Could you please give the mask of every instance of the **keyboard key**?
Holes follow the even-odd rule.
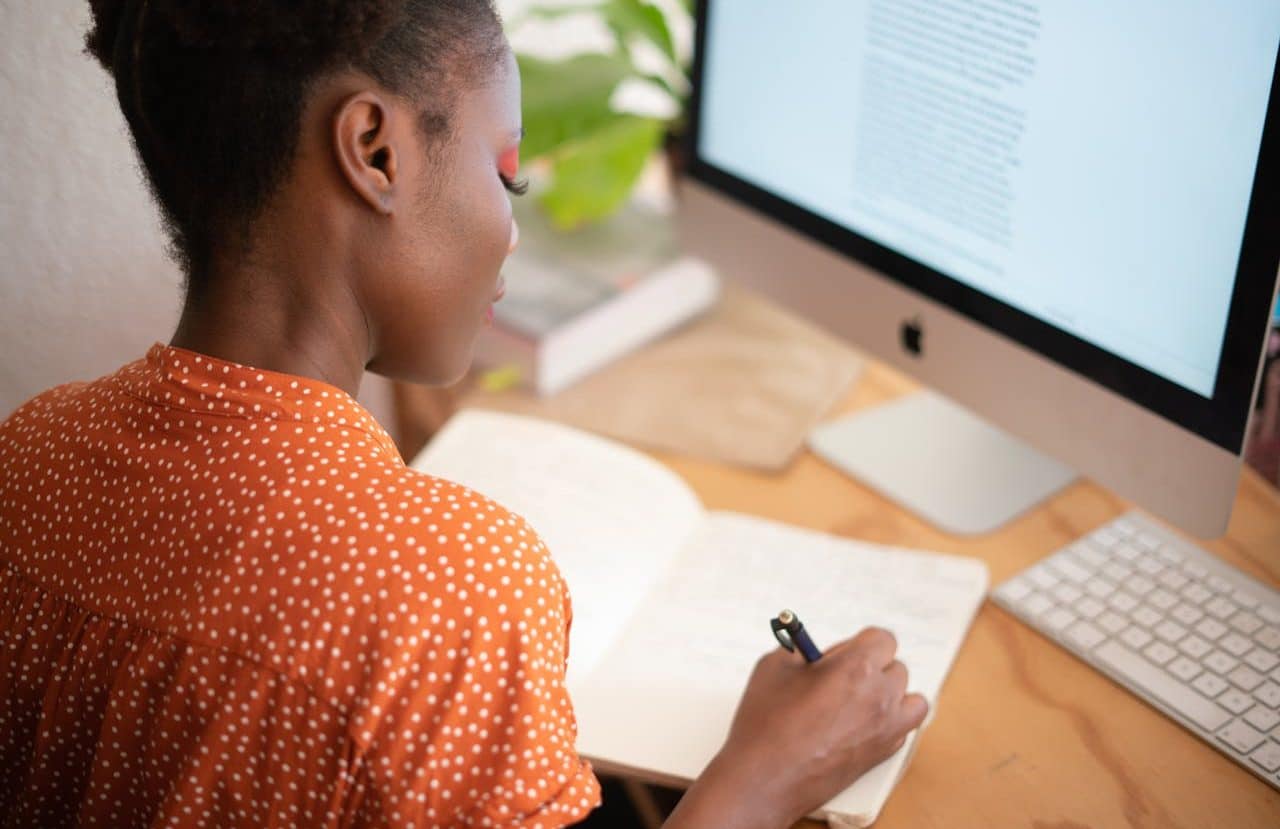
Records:
[[[1139,600],[1127,593],[1121,590],[1113,594],[1107,600],[1108,605],[1121,612],[1126,613],[1138,606]]]
[[[1215,574],[1211,574],[1205,580],[1207,585],[1216,592],[1229,594],[1235,590],[1234,585],[1230,582]]]
[[[1229,622],[1230,626],[1242,633],[1246,635],[1251,635],[1257,631],[1262,625],[1261,620],[1255,615],[1247,611],[1241,611],[1231,618]]]
[[[1171,644],[1176,643],[1187,635],[1187,630],[1171,620],[1166,619],[1155,626],[1154,631],[1155,635],[1161,639]]]
[[[1173,648],[1162,642],[1156,641],[1143,650],[1143,655],[1157,665],[1164,665],[1177,656],[1177,652]]]
[[[1269,741],[1256,749],[1248,758],[1267,773],[1276,772],[1280,767],[1280,743]]]
[[[1154,582],[1140,575],[1134,575],[1125,582],[1124,587],[1135,595],[1140,597],[1145,595],[1155,588]]]
[[[1143,557],[1142,551],[1135,546],[1123,543],[1116,546],[1114,551],[1117,556],[1126,561],[1131,562],[1135,562]]]
[[[1174,677],[1147,662],[1137,653],[1114,641],[1107,641],[1092,653],[1100,662],[1146,693],[1154,697],[1203,729],[1214,732],[1226,725],[1231,716],[1219,706],[1196,693]]]
[[[1112,594],[1116,589],[1114,585],[1104,579],[1096,578],[1092,578],[1085,583],[1085,587],[1086,591],[1097,598],[1104,599]]]
[[[1237,589],[1232,594],[1232,598],[1238,604],[1243,607],[1251,610],[1257,607],[1258,603],[1258,598],[1248,591]]]
[[[1097,645],[1106,639],[1106,634],[1090,623],[1085,621],[1079,621],[1067,630],[1066,637],[1072,642],[1087,650],[1091,650]]]
[[[1254,698],[1263,704],[1273,709],[1280,708],[1280,686],[1273,681],[1268,681],[1254,691]]]
[[[1139,627],[1133,626],[1124,631],[1120,638],[1131,647],[1135,649],[1140,649],[1152,641],[1153,638],[1150,633]]]
[[[1234,615],[1238,609],[1234,602],[1222,596],[1217,596],[1204,605],[1204,609],[1213,616],[1224,620]]]
[[[1055,571],[1068,580],[1077,583],[1083,583],[1091,576],[1090,572],[1066,556],[1057,555],[1048,562]]]
[[[1202,669],[1198,663],[1184,656],[1179,656],[1166,666],[1166,670],[1184,682],[1189,682],[1197,676],[1202,673]]]
[[[1124,582],[1133,572],[1121,563],[1112,561],[1103,567],[1102,572],[1110,579],[1118,583]]]
[[[1230,686],[1227,682],[1214,674],[1205,672],[1201,674],[1192,681],[1191,686],[1210,699],[1214,699]]]
[[[1192,560],[1186,560],[1182,566],[1182,570],[1191,577],[1195,579],[1203,579],[1208,575],[1208,570],[1201,564]]]
[[[1255,729],[1240,720],[1235,720],[1217,732],[1218,738],[1239,753],[1247,755],[1263,743],[1264,736]]]
[[[1280,608],[1273,605],[1265,604],[1259,604],[1255,611],[1260,618],[1271,624],[1280,626]]]
[[[1162,573],[1158,579],[1159,583],[1172,590],[1179,590],[1190,581],[1187,577],[1177,570],[1169,569]]]
[[[1225,676],[1239,664],[1237,660],[1220,651],[1214,651],[1207,657],[1202,660],[1204,665],[1218,674]]]
[[[1266,733],[1280,724],[1280,715],[1270,709],[1260,705],[1254,707],[1248,711],[1244,718],[1246,722],[1263,733]]]
[[[1071,583],[1064,582],[1056,586],[1051,592],[1055,599],[1060,603],[1066,605],[1073,605],[1083,594],[1079,587]]]
[[[1114,520],[1110,526],[1122,539],[1132,536],[1138,532],[1138,528],[1130,518],[1123,516]]]
[[[1271,670],[1280,664],[1280,657],[1273,656],[1270,652],[1260,649],[1255,649],[1244,656],[1244,661],[1256,670],[1264,674]]]
[[[1196,632],[1210,641],[1215,641],[1221,637],[1227,632],[1228,628],[1220,622],[1212,618],[1206,617],[1197,624],[1195,628]]]
[[[1134,538],[1138,545],[1148,551],[1155,552],[1161,547],[1162,542],[1158,537],[1150,533],[1144,531],[1138,533]]]
[[[1217,642],[1218,647],[1236,657],[1240,657],[1251,650],[1253,646],[1252,642],[1248,639],[1236,633],[1231,633]]]
[[[1196,604],[1201,604],[1212,596],[1212,592],[1207,589],[1202,585],[1196,582],[1192,582],[1186,586],[1180,591],[1184,598]]]
[[[1143,557],[1136,562],[1136,568],[1149,576],[1155,576],[1161,572],[1164,568],[1163,564],[1156,559],[1149,557]]]
[[[1179,601],[1177,596],[1161,588],[1157,588],[1146,597],[1146,602],[1162,611],[1166,611],[1173,607]]]
[[[1270,625],[1266,625],[1253,634],[1253,638],[1260,646],[1273,653],[1280,653],[1280,629]]]
[[[1106,609],[1103,603],[1092,597],[1088,596],[1084,596],[1074,603],[1074,608],[1079,615],[1086,619],[1094,620]]]
[[[1246,694],[1234,688],[1230,688],[1218,697],[1216,701],[1234,714],[1239,715],[1250,709],[1254,704],[1251,698]]]
[[[1171,616],[1178,621],[1185,625],[1191,626],[1204,617],[1204,613],[1196,607],[1185,603],[1181,603],[1171,611]]]
[[[1029,595],[1033,592],[1033,587],[1026,581],[1020,578],[1016,578],[1006,582],[996,589],[996,594],[1002,599],[1013,604],[1018,604]]]
[[[1258,687],[1263,681],[1264,677],[1246,665],[1241,665],[1226,674],[1226,678],[1238,687],[1246,691],[1251,691]]]
[[[1032,581],[1039,589],[1047,591],[1057,585],[1058,581],[1057,577],[1041,565],[1028,570],[1024,575]]]
[[[1136,622],[1146,627],[1150,628],[1155,626],[1163,620],[1163,616],[1153,609],[1145,605],[1139,607],[1129,615]]]
[[[1077,617],[1067,609],[1059,607],[1050,611],[1042,617],[1043,622],[1052,632],[1060,632],[1068,627],[1075,621]]]
[[[1053,601],[1041,593],[1034,593],[1023,602],[1022,607],[1027,613],[1033,617],[1038,617],[1053,606]]]
[[[1159,559],[1166,564],[1172,566],[1180,564],[1185,558],[1184,554],[1172,545],[1166,544],[1162,544],[1156,551],[1156,554]]]
[[[1125,629],[1129,623],[1126,618],[1112,611],[1107,611],[1100,616],[1096,621],[1100,627],[1110,634],[1114,635]]]
[[[1071,548],[1074,555],[1079,559],[1088,565],[1094,568],[1100,567],[1108,561],[1108,556],[1100,550],[1086,539]]]
[[[1121,536],[1113,527],[1107,526],[1096,530],[1091,534],[1091,538],[1106,547],[1112,547],[1120,541]]]
[[[1212,645],[1198,636],[1193,634],[1178,642],[1179,649],[1194,659],[1200,659],[1212,649]]]

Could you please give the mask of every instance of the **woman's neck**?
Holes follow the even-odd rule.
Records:
[[[324,258],[300,251],[286,256],[254,256],[249,262],[217,272],[202,291],[189,293],[176,331],[170,345],[259,368],[321,380],[356,395],[370,351],[370,335],[366,321],[346,276],[326,271],[319,262],[307,261]]]

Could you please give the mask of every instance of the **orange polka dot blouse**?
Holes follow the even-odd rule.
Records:
[[[349,395],[320,381],[254,369],[157,344],[141,359],[98,381],[57,387],[29,401],[0,425],[0,825],[31,827],[554,827],[580,820],[599,800],[598,783],[574,749],[576,726],[564,682],[570,606],[565,584],[536,534],[520,519],[480,494],[407,469],[391,439]]]

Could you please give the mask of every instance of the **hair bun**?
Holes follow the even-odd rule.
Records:
[[[89,0],[93,24],[86,38],[86,47],[89,53],[101,63],[109,72],[113,72],[113,53],[125,4],[124,0]]]
[[[149,28],[162,23],[169,30],[174,45],[180,48],[287,54],[343,53],[359,54],[379,37],[404,9],[406,0],[210,0],[139,0],[143,5],[143,25]],[[109,70],[113,69],[112,56],[127,0],[89,0],[95,26],[86,38],[87,50]]]

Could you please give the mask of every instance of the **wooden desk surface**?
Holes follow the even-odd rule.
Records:
[[[1280,794],[1244,771],[1160,713],[989,602],[982,607],[941,693],[936,717],[876,825],[880,829],[1023,827],[1074,829],[1129,826],[1168,829],[1179,827],[1280,827]],[[881,496],[806,454],[782,475],[772,476],[675,456],[657,455],[691,484],[709,508],[739,510],[858,539],[975,556],[989,563],[993,585],[1126,510],[1129,505],[1094,483],[1079,481],[1044,505],[989,536],[962,539],[942,533]],[[1202,545],[1252,576],[1272,585],[1280,585],[1280,496],[1249,469],[1243,477],[1227,536]],[[882,365],[871,363],[845,404],[846,411],[878,403],[914,389],[915,383]]]
[[[1280,795],[1155,710],[989,602],[980,611],[938,701],[937,713],[908,769],[877,822],[878,829],[1033,827],[1040,829],[1147,827],[1152,829],[1280,827]],[[1126,510],[1130,505],[1095,484],[1080,481],[1022,518],[986,537],[960,538],[944,534],[884,498],[806,454],[781,475],[762,474],[724,465],[653,453],[692,485],[708,508],[738,510],[853,538],[980,557],[989,564],[993,585]],[[1280,494],[1246,469],[1227,536],[1202,545],[1249,574],[1273,585],[1280,584]],[[915,389],[915,383],[881,364],[871,363],[843,406],[846,411],[878,403]],[[439,424],[447,413],[418,405],[409,419]]]

